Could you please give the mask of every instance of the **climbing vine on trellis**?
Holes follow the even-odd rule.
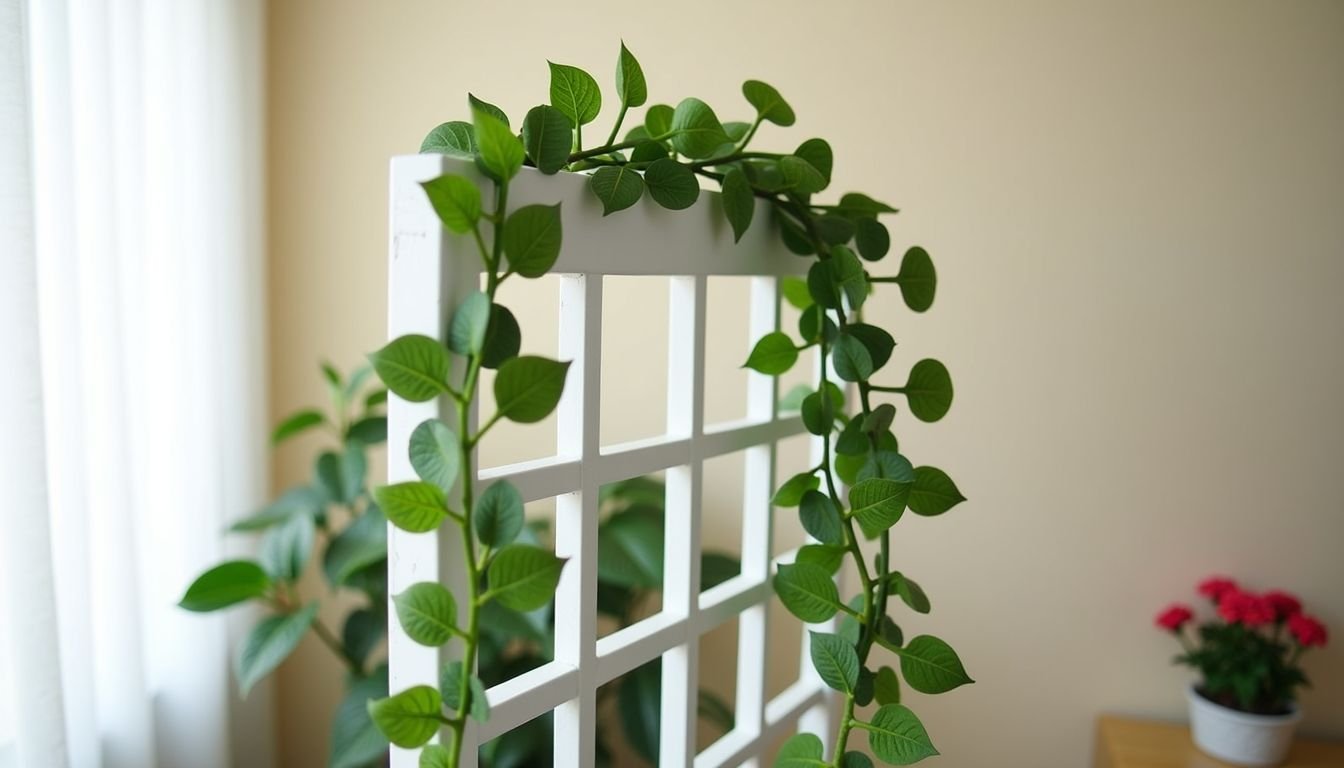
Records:
[[[446,524],[461,528],[466,594],[454,594],[436,582],[417,583],[393,598],[398,619],[410,639],[430,647],[460,642],[459,660],[444,666],[440,686],[419,685],[368,704],[371,717],[394,745],[422,749],[421,766],[457,766],[466,722],[489,717],[483,684],[474,672],[482,608],[492,603],[521,612],[543,607],[552,599],[565,562],[547,548],[515,542],[525,523],[521,494],[504,480],[476,494],[472,454],[484,435],[502,419],[531,424],[549,416],[561,398],[569,363],[519,354],[522,333],[512,313],[495,299],[506,280],[539,278],[553,268],[563,243],[559,205],[508,206],[510,183],[526,164],[545,174],[585,172],[606,216],[633,206],[645,195],[666,209],[685,209],[698,201],[703,178],[720,186],[723,212],[737,241],[753,224],[757,198],[768,201],[785,247],[812,260],[805,279],[784,280],[783,297],[801,311],[797,332],[775,331],[757,341],[745,366],[775,377],[790,369],[805,349],[820,350],[817,386],[786,400],[824,447],[820,464],[783,482],[772,500],[777,508],[795,508],[813,540],[773,576],[773,587],[786,608],[804,622],[819,623],[841,616],[836,633],[811,632],[810,657],[823,682],[843,695],[843,711],[829,749],[818,734],[798,733],[781,748],[776,766],[870,766],[868,757],[848,747],[856,731],[866,732],[872,752],[886,764],[909,764],[937,753],[922,723],[901,700],[902,683],[921,693],[943,693],[971,681],[953,648],[931,634],[906,639],[888,610],[894,596],[915,612],[927,613],[931,603],[917,583],[892,566],[891,532],[905,512],[937,516],[965,500],[945,471],[914,465],[901,453],[894,430],[897,406],[878,397],[899,394],[913,417],[931,423],[948,413],[954,394],[945,365],[929,358],[915,363],[901,384],[882,379],[896,343],[889,332],[863,320],[863,306],[882,284],[895,284],[910,310],[924,313],[934,301],[937,275],[923,248],[906,249],[895,274],[872,274],[890,253],[890,233],[881,220],[897,209],[866,195],[850,191],[831,204],[814,199],[829,187],[834,156],[826,140],[811,137],[786,154],[749,148],[761,125],[791,126],[795,112],[772,85],[749,79],[741,91],[756,114],[747,122],[722,122],[708,104],[696,98],[646,107],[642,122],[621,135],[630,109],[645,106],[649,89],[636,57],[622,44],[616,70],[617,117],[604,143],[585,148],[582,135],[602,111],[602,92],[593,77],[579,68],[552,63],[549,102],[530,109],[517,129],[500,108],[469,95],[472,122],[446,122],[429,133],[420,149],[472,160],[492,184],[485,191],[467,177],[448,174],[423,183],[429,200],[446,229],[475,241],[485,276],[485,288],[468,296],[452,313],[446,345],[425,336],[403,336],[369,357],[390,392],[415,403],[446,397],[456,406],[453,424],[430,418],[414,430],[408,449],[419,480],[377,488],[372,495],[393,525],[410,532],[428,532]],[[496,412],[474,429],[470,420],[482,369],[495,369]],[[851,567],[860,585],[858,594],[843,600],[834,577]],[[854,387],[858,402],[847,406],[845,392],[834,378]],[[427,745],[445,725],[453,737],[445,744]],[[866,558],[862,542],[877,541],[875,559]],[[878,657],[875,646],[892,653],[895,662]],[[456,355],[461,375],[449,376]]]

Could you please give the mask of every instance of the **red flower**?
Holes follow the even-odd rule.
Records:
[[[1224,594],[1231,592],[1238,591],[1239,587],[1236,582],[1231,579],[1224,577],[1215,576],[1207,579],[1198,585],[1198,589],[1199,593],[1210,598],[1215,603],[1219,602]]]
[[[1295,595],[1274,589],[1264,595],[1264,599],[1270,603],[1276,615],[1276,620],[1281,621],[1301,613],[1301,602]]]
[[[1181,604],[1172,604],[1159,614],[1155,620],[1157,626],[1172,632],[1178,632],[1184,624],[1193,618],[1193,612],[1188,606]]]
[[[1275,609],[1266,598],[1247,592],[1235,589],[1224,593],[1218,603],[1218,614],[1229,623],[1241,623],[1251,628],[1275,622]]]
[[[1327,632],[1325,626],[1314,617],[1299,613],[1288,618],[1288,627],[1301,647],[1324,646],[1327,640]]]

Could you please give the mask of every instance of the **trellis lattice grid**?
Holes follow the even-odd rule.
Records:
[[[778,278],[798,273],[810,263],[782,249],[764,203],[758,203],[757,223],[734,245],[716,194],[705,193],[691,209],[671,213],[648,203],[606,218],[582,177],[564,174],[547,177],[527,169],[510,184],[510,206],[562,203],[564,245],[554,273],[560,275],[559,355],[573,363],[557,414],[557,443],[554,457],[479,471],[480,487],[508,478],[528,501],[556,497],[556,554],[569,559],[556,594],[554,661],[490,688],[491,719],[467,730],[463,765],[475,768],[475,747],[554,709],[555,765],[568,768],[594,765],[597,688],[651,660],[662,657],[660,766],[756,766],[765,749],[795,728],[827,733],[834,699],[802,658],[800,679],[767,701],[767,622],[774,564],[792,557],[792,552],[771,560],[771,504],[776,442],[804,432],[797,416],[777,416],[778,386],[773,378],[750,372],[745,420],[704,428],[706,287],[709,276],[751,276],[749,326],[742,337],[757,339],[779,325]],[[415,333],[443,339],[451,309],[480,283],[480,264],[472,241],[444,232],[418,183],[452,171],[486,184],[471,163],[438,155],[396,157],[391,166],[389,337]],[[602,277],[610,275],[669,276],[668,403],[664,436],[613,446],[600,446]],[[662,471],[666,481],[665,570],[661,613],[607,636],[597,638],[597,545],[599,489],[605,484]],[[704,460],[744,451],[741,575],[700,592],[701,490]],[[695,753],[699,636],[734,618],[739,619],[735,728],[702,752]],[[412,534],[389,529],[389,594],[397,594],[416,581],[438,581],[463,595],[459,532],[447,525],[435,534]],[[410,641],[393,618],[389,631],[390,681],[393,692],[418,684],[436,685],[445,655]],[[389,404],[388,482],[415,479],[404,447],[414,427],[428,417],[448,418],[448,402],[411,404],[394,397]],[[415,768],[417,752],[393,748],[393,768]]]

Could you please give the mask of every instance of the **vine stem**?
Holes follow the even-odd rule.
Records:
[[[468,358],[460,398],[455,400],[459,440],[461,499],[462,515],[454,519],[461,531],[463,562],[467,572],[467,626],[459,635],[463,641],[462,668],[457,697],[458,705],[452,717],[444,718],[445,724],[453,731],[454,741],[450,753],[450,768],[460,766],[464,732],[469,714],[470,681],[475,670],[479,641],[479,625],[480,609],[487,597],[480,592],[481,570],[485,558],[477,559],[472,511],[474,504],[474,449],[481,435],[471,433],[471,415],[481,368],[480,354]],[[492,305],[500,282],[499,267],[502,262],[503,230],[507,212],[508,188],[506,181],[496,183],[496,199],[492,248],[488,250],[478,230],[476,240],[487,269],[486,293]]]

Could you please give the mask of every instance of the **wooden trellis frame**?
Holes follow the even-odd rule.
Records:
[[[750,372],[747,418],[706,431],[703,421],[706,283],[709,276],[751,276],[749,327],[742,329],[744,357],[750,341],[779,327],[778,277],[799,273],[811,263],[783,249],[765,203],[758,203],[757,223],[734,245],[716,193],[705,193],[692,208],[672,213],[647,202],[607,218],[580,175],[545,176],[525,168],[510,186],[510,206],[562,203],[564,245],[553,273],[560,275],[559,357],[574,361],[559,409],[555,457],[479,472],[481,484],[508,478],[528,501],[556,497],[556,554],[569,559],[556,596],[555,661],[489,689],[491,719],[468,729],[462,764],[475,768],[475,746],[554,709],[556,767],[593,766],[598,687],[661,655],[663,670],[660,766],[705,767],[755,765],[762,751],[797,726],[819,734],[829,732],[831,695],[803,658],[799,681],[767,701],[767,622],[774,562],[791,560],[793,554],[770,558],[775,443],[804,431],[797,415],[777,417],[778,386],[773,378]],[[443,340],[452,307],[479,284],[480,262],[471,239],[445,232],[418,183],[451,171],[484,183],[472,163],[439,155],[395,157],[391,167],[389,337],[417,333]],[[599,442],[602,288],[605,275],[670,276],[667,429],[662,437],[603,448]],[[660,471],[666,474],[665,568],[662,612],[601,639],[596,638],[598,491],[604,484]],[[745,451],[741,575],[704,592],[699,589],[701,486],[705,459]],[[699,636],[734,617],[740,620],[735,728],[700,754],[695,751]],[[411,534],[389,527],[389,594],[397,594],[416,581],[440,581],[462,595],[459,532],[447,525],[433,534]],[[449,418],[449,402],[409,403],[393,397],[389,404],[388,482],[416,479],[405,449],[412,431],[426,417]],[[418,684],[437,685],[441,651],[414,644],[393,620],[390,627],[390,679],[393,692]],[[418,750],[393,749],[393,768],[415,768]]]

